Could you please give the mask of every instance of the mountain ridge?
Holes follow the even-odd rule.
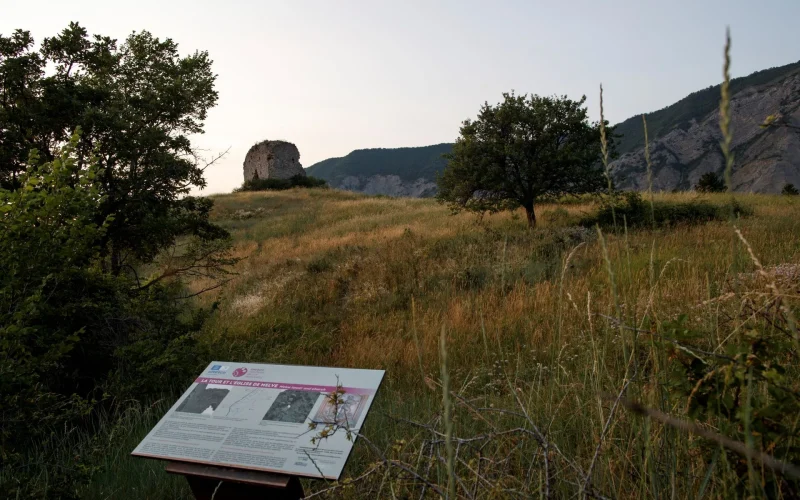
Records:
[[[733,132],[732,150],[735,160],[732,172],[733,190],[766,193],[779,193],[785,184],[800,185],[800,68],[790,68],[788,71],[766,83],[746,86],[731,95],[731,128]],[[653,176],[653,190],[691,190],[702,175],[711,172],[722,175],[725,169],[725,162],[719,145],[722,139],[719,124],[719,105],[704,115],[693,119],[683,126],[676,126],[649,143]],[[644,190],[648,188],[645,156],[643,147],[624,154],[610,164],[615,181],[621,189]],[[763,127],[764,119],[773,114],[781,115],[783,124],[791,125]]]
[[[720,97],[721,83],[690,93],[685,97],[665,107],[655,111],[644,113],[647,119],[649,139],[654,140],[664,136],[675,127],[688,124],[692,118],[703,117],[718,108]],[[731,79],[730,86],[731,96],[746,88],[772,83],[785,77],[789,74],[800,70],[800,60],[786,65],[769,68],[757,71],[745,76]],[[637,114],[615,125],[617,133],[623,135],[618,146],[618,153],[623,154],[644,147],[644,135],[641,114]]]
[[[383,194],[393,196],[403,196],[426,197],[434,195],[436,191],[435,178],[444,169],[446,162],[442,155],[450,152],[453,144],[441,143],[427,146],[395,148],[372,148],[355,150],[343,157],[327,159],[308,167],[306,171],[308,175],[325,179],[332,187],[374,194]]]
[[[731,80],[733,130],[737,157],[733,175],[735,189],[762,192],[778,192],[785,183],[800,185],[800,132],[786,127],[763,129],[759,126],[768,115],[780,113],[791,122],[800,123],[800,66],[800,61],[758,71]],[[666,107],[646,114],[654,174],[654,188],[662,190],[690,190],[702,173],[721,172],[718,117],[720,88],[718,84],[694,92]],[[451,151],[452,143],[440,143],[428,146],[396,148],[373,148],[356,150],[342,157],[324,160],[307,168],[307,174],[327,180],[332,187],[373,194],[423,197],[435,195],[436,190],[435,179],[447,164],[442,155]],[[618,187],[625,189],[646,189],[646,163],[644,157],[644,132],[640,113],[615,125],[620,137],[617,149],[621,156],[610,164]],[[793,77],[798,79],[798,88],[781,86]]]

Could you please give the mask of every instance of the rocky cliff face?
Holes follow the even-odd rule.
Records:
[[[751,192],[778,193],[787,182],[800,187],[800,73],[794,72],[772,83],[746,88],[735,94],[731,99],[734,163],[732,181],[735,191]],[[722,138],[719,128],[719,108],[699,120],[692,120],[687,127],[674,129],[650,143],[654,190],[692,189],[702,174],[707,172],[724,173],[724,161],[719,144]],[[639,150],[626,154],[610,164],[618,188],[647,190],[646,164],[643,145]],[[760,127],[766,117],[776,113],[781,114],[783,124],[764,128]]]
[[[249,181],[255,179],[288,179],[297,175],[305,176],[306,174],[299,161],[300,156],[298,148],[294,144],[283,141],[263,141],[250,148],[244,161],[243,168],[244,180]]]
[[[430,197],[436,194],[436,178],[446,166],[444,155],[452,151],[452,144],[444,143],[427,146],[398,148],[377,148],[356,150],[343,157],[327,159],[313,165],[307,169],[309,175],[323,179],[333,188],[362,192],[366,194],[411,197]]]
[[[353,191],[356,191],[371,195],[386,195],[396,197],[430,197],[436,194],[436,183],[429,179],[420,178],[413,181],[405,181],[396,175],[374,175],[370,176],[348,176],[342,179],[339,184],[331,187]]]

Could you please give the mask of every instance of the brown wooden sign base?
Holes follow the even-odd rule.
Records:
[[[166,467],[166,472],[185,476],[194,495],[197,500],[230,500],[296,500],[304,498],[303,489],[298,477],[260,471],[256,471],[196,464],[184,462],[170,461]]]

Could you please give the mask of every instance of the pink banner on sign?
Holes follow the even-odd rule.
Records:
[[[246,380],[233,380],[204,377],[198,377],[194,383],[198,383],[246,387],[286,390],[305,391],[331,393],[338,388],[335,386],[324,386],[286,383],[278,382],[265,382]],[[342,387],[345,393],[368,394],[373,394],[374,390],[370,389],[346,387]]]

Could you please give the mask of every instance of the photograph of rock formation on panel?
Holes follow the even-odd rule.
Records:
[[[314,417],[314,422],[325,423],[335,423],[341,425],[345,425],[345,420],[348,427],[352,427],[357,424],[363,408],[368,398],[367,395],[345,393],[341,397],[341,403],[336,405],[327,397]]]
[[[262,420],[292,423],[305,423],[308,416],[320,396],[320,392],[287,390],[280,393],[272,404]]]
[[[200,383],[195,388],[181,403],[175,411],[190,413],[201,414],[210,408],[213,413],[222,401],[228,394],[231,390],[222,388],[208,388],[208,384]]]

